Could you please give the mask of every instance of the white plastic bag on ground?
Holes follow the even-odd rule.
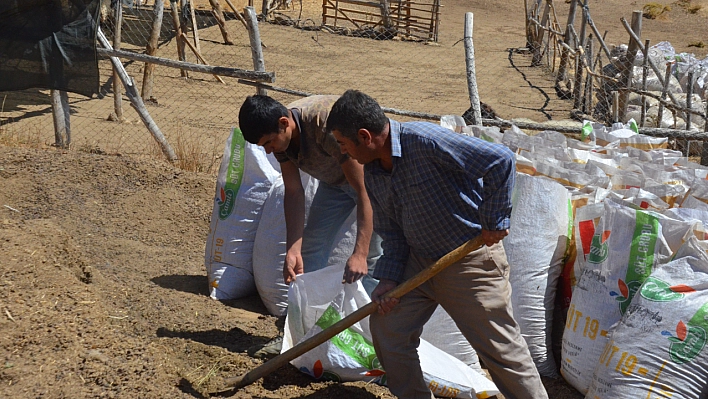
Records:
[[[551,352],[551,333],[553,313],[558,279],[561,273],[563,261],[570,234],[569,227],[572,220],[569,194],[565,187],[550,179],[543,177],[536,177],[517,173],[512,200],[511,227],[508,235],[503,241],[510,268],[509,280],[512,287],[511,299],[514,316],[528,345],[532,357],[541,376],[557,377],[557,368]]]
[[[645,398],[699,398],[708,391],[708,351],[705,347],[708,340],[708,257],[694,236],[677,253],[673,261],[656,269],[647,279],[638,291],[604,349],[595,370],[591,386],[586,397],[626,399]]]
[[[244,297],[256,292],[253,275],[252,261],[253,245],[257,229],[261,216],[261,210],[273,183],[280,173],[274,169],[263,148],[246,142],[238,128],[234,128],[226,143],[217,181],[209,234],[207,238],[205,253],[205,264],[209,282],[210,296],[215,299],[223,300]]]
[[[321,270],[301,275],[291,286],[289,293],[288,313],[282,350],[286,351],[296,344],[316,334],[371,301],[361,283],[341,285],[341,271],[333,267],[328,267]],[[375,357],[367,317],[313,350],[292,361],[292,364],[303,372],[317,378],[332,379],[340,381],[350,381],[361,380],[385,384],[385,374]],[[443,397],[469,398],[473,399],[490,397],[499,393],[494,383],[459,360],[421,339],[421,344],[418,350],[425,381],[436,395]]]

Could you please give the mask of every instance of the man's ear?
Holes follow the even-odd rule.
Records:
[[[279,129],[282,131],[288,128],[290,124],[289,118],[285,116],[281,116],[278,120]]]
[[[366,146],[370,145],[372,141],[372,136],[371,132],[366,129],[362,128],[357,131],[357,135],[360,142]]]

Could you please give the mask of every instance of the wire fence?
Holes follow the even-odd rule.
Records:
[[[101,29],[117,49],[174,60],[249,70],[256,69],[244,7],[253,6],[260,14],[259,27],[265,70],[275,72],[276,80],[268,94],[286,104],[306,94],[339,94],[352,87],[369,93],[388,109],[408,110],[411,116],[396,116],[401,119],[450,114],[463,115],[470,106],[462,28],[453,28],[450,18],[463,19],[463,15],[446,15],[439,0],[268,0],[264,3],[245,0],[165,0],[160,4],[139,2],[123,5],[118,26],[116,1],[102,0]],[[624,86],[609,87],[620,79],[602,73],[611,63],[593,37],[584,40],[587,46],[577,46],[580,40],[563,41],[557,18],[544,18],[544,0],[534,0],[534,8],[527,11],[527,37],[514,36],[511,48],[478,51],[475,56],[479,92],[485,123],[501,123],[498,119],[527,118],[518,123],[586,117],[611,123],[616,106],[611,100]],[[192,170],[214,172],[231,127],[237,125],[238,110],[245,97],[255,93],[254,83],[242,79],[149,64],[124,58],[121,62],[134,81],[150,115],[174,149],[182,167]],[[100,93],[92,99],[68,93],[71,115],[71,148],[98,153],[160,156],[160,149],[117,82],[110,60],[100,59]],[[0,94],[0,142],[11,140],[44,146],[54,143],[54,127],[49,91],[36,89]],[[627,115],[631,115],[641,93],[645,104],[664,104],[665,114],[678,116],[694,108],[691,131],[703,130],[702,102],[696,99],[690,107],[681,106],[682,92],[667,94],[667,100],[655,100],[650,88],[629,94]],[[535,94],[500,96],[500,92],[514,92],[528,89]],[[659,127],[686,129],[685,123]],[[587,8],[578,7],[587,15],[582,21],[591,21]],[[603,106],[610,104],[610,120]],[[563,56],[567,58],[563,71],[560,67]],[[156,37],[156,45],[150,45],[152,35]],[[584,65],[583,57],[594,60]],[[648,105],[643,112],[653,115]],[[694,81],[698,82],[699,74],[694,72]],[[530,64],[547,68],[529,68]],[[642,119],[649,128],[648,117]]]
[[[653,18],[653,9],[648,5],[632,14],[630,23],[622,16],[621,21],[626,31],[627,43],[618,45],[607,45],[604,40],[608,32],[603,33],[595,23],[587,0],[571,0],[567,16],[557,14],[552,0],[532,0],[527,6],[526,30],[527,34],[527,51],[532,66],[546,68],[553,75],[555,96],[572,102],[574,115],[579,119],[597,120],[606,124],[625,123],[633,119],[640,127],[666,129],[665,135],[676,138],[684,134],[680,132],[708,132],[706,97],[708,93],[705,84],[708,79],[708,59],[698,60],[693,54],[683,53],[677,54],[670,43],[664,41],[652,45],[650,40],[642,38],[641,29],[642,18]],[[675,148],[694,155],[702,147],[702,141],[679,139],[673,141]]]

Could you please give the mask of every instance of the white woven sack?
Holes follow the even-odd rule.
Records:
[[[208,275],[210,296],[218,300],[234,299],[250,295],[256,292],[253,276],[252,260],[253,244],[261,214],[261,210],[273,183],[280,173],[274,169],[263,148],[246,142],[238,128],[234,128],[226,143],[217,179],[214,203],[205,251],[205,267]]]
[[[591,382],[593,372],[607,341],[609,332],[625,312],[637,289],[657,266],[667,262],[672,254],[672,248],[677,249],[685,235],[692,230],[694,223],[674,220],[655,213],[622,206],[607,199],[604,203],[604,213],[595,231],[582,273],[574,289],[563,336],[561,373],[566,380],[582,393],[586,393]]]
[[[283,267],[286,250],[286,229],[284,213],[285,186],[281,175],[275,182],[264,204],[261,219],[255,235],[253,247],[253,273],[256,287],[263,303],[271,314],[281,316],[285,314],[287,306],[287,296],[288,286],[284,283],[283,274]],[[309,213],[309,208],[318,186],[318,181],[305,172],[300,172],[302,186],[305,192],[305,219]]]
[[[368,323],[368,316],[314,349],[290,362],[301,371],[317,379],[340,381],[365,381],[385,384],[386,376],[375,353]],[[309,294],[315,294],[312,299],[323,299],[311,285],[319,287],[327,286],[326,282],[337,276],[341,281],[341,276],[336,274],[335,268],[327,268],[306,274],[302,278],[310,282],[296,281],[291,287],[288,315],[282,351],[286,351],[296,343],[307,339],[371,302],[360,280],[353,284],[340,285],[340,292],[325,306],[321,303],[310,304],[305,300],[310,299]],[[474,399],[482,397],[490,397],[499,393],[494,383],[459,360],[421,339],[418,351],[425,382],[436,396]],[[293,339],[306,329],[303,320],[311,321],[314,314],[319,315],[312,326],[297,341]],[[292,302],[303,301],[298,305]],[[330,293],[332,289],[324,289]]]
[[[673,261],[658,268],[649,276],[633,299],[604,349],[595,369],[591,386],[586,397],[624,399],[669,397],[674,398],[698,398],[708,392],[708,350],[705,345],[708,340],[708,257],[694,236],[678,251]]]
[[[482,370],[477,353],[464,336],[447,312],[439,305],[429,320],[425,325],[421,334],[421,338],[437,348],[456,358],[476,371]]]
[[[288,302],[288,286],[284,283],[283,274],[283,267],[286,251],[286,229],[283,206],[284,194],[284,186],[281,178],[275,184],[263,208],[263,215],[255,237],[253,256],[253,271],[256,285],[259,294],[264,304],[270,313],[276,316],[286,315]],[[347,261],[353,252],[356,235],[356,207],[340,228],[335,238],[332,250],[328,260],[328,267],[338,267],[340,279]],[[306,221],[309,214],[309,208],[318,186],[318,181],[307,174],[301,171],[301,180],[305,191]]]
[[[512,287],[511,299],[514,316],[519,325],[532,357],[540,374],[551,377],[557,376],[557,368],[551,352],[551,332],[556,290],[570,233],[569,224],[572,219],[569,194],[565,187],[550,179],[543,177],[536,177],[517,173],[512,199],[513,203],[509,234],[503,241],[510,268],[509,280]]]

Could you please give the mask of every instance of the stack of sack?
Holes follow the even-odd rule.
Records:
[[[708,246],[704,227],[708,220],[708,168],[690,161],[679,152],[667,149],[667,139],[640,135],[632,122],[611,127],[586,121],[579,141],[549,130],[530,137],[515,127],[502,132],[494,127],[466,127],[462,133],[509,146],[517,155],[517,182],[514,192],[510,234],[504,241],[511,268],[514,313],[541,375],[553,376],[558,371],[573,386],[589,398],[700,397],[708,392],[708,283]],[[562,303],[566,312],[562,328],[560,365],[554,365],[548,339],[553,325],[552,312],[555,303]],[[554,295],[562,295],[562,301],[554,302]]]

